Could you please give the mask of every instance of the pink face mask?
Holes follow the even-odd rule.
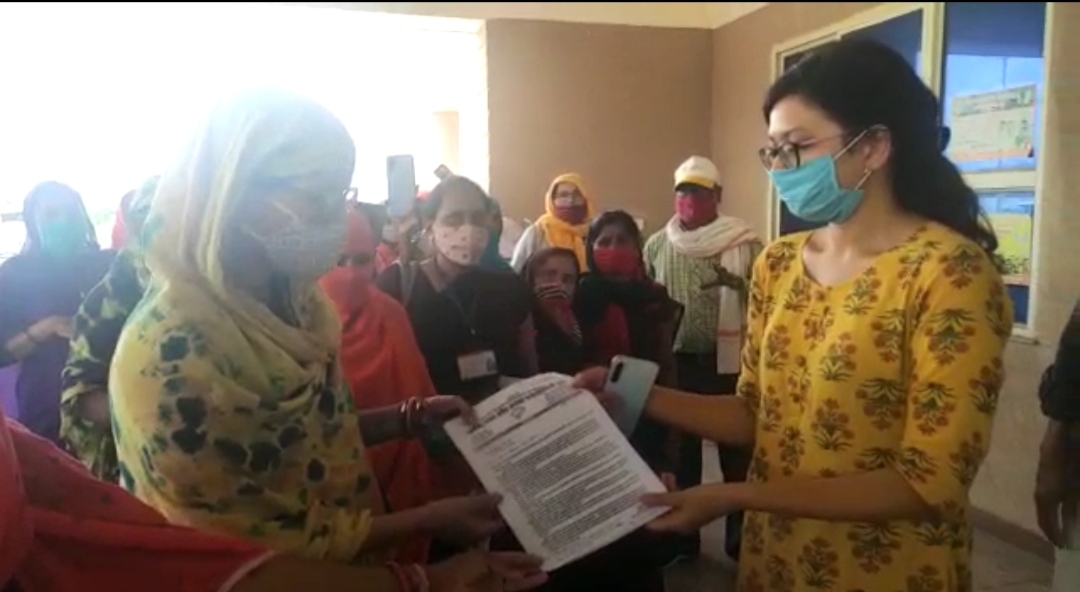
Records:
[[[676,215],[685,227],[692,229],[705,225],[713,221],[717,215],[717,204],[714,196],[697,193],[684,193],[680,192],[675,195],[674,204]]]

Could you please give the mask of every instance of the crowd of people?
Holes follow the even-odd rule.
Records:
[[[700,554],[700,528],[726,517],[725,551],[738,565],[741,591],[880,590],[970,591],[972,545],[968,491],[988,447],[1013,313],[994,258],[997,241],[980,212],[977,197],[941,152],[937,99],[900,55],[875,42],[843,40],[811,55],[772,84],[763,107],[768,139],[759,156],[788,210],[819,228],[765,243],[742,221],[723,214],[722,176],[710,159],[693,155],[674,171],[672,218],[646,240],[635,218],[622,210],[598,211],[598,200],[576,173],[557,176],[536,206],[546,212],[525,231],[508,261],[500,257],[501,208],[481,186],[466,177],[447,175],[402,220],[352,198],[354,140],[331,111],[305,97],[280,90],[252,90],[219,103],[175,163],[122,199],[112,249],[100,247],[79,193],[60,182],[41,183],[25,199],[26,247],[0,267],[0,365],[20,364],[16,420],[0,422],[0,582],[6,592],[149,588],[190,591],[363,590],[386,592],[513,590],[662,592],[665,565]],[[498,518],[499,494],[484,491],[439,426],[498,390],[503,381],[551,371],[575,376],[583,391],[602,392],[610,359],[620,355],[652,360],[661,370],[630,443],[673,490],[642,500],[671,510],[649,526],[549,575],[541,572]],[[702,440],[718,443],[724,482],[702,484]],[[1076,489],[1046,486],[1042,498],[1051,517]],[[1065,385],[1047,392],[1079,393],[1064,370],[1047,378]],[[1061,429],[1047,436],[1059,457],[1067,442]],[[1077,414],[1047,402],[1068,426]]]

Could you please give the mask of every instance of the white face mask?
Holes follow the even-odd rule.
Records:
[[[393,224],[388,224],[383,227],[382,232],[382,237],[383,241],[392,244],[396,244],[398,241],[398,232],[396,226]]]
[[[474,266],[478,264],[489,242],[489,230],[483,227],[467,224],[456,227],[449,227],[436,225],[432,226],[434,245],[441,254],[454,263],[467,267]]]
[[[298,283],[314,283],[336,265],[347,231],[346,221],[343,215],[325,226],[315,227],[308,226],[295,221],[282,230],[267,238],[251,235],[261,243],[274,271]]]

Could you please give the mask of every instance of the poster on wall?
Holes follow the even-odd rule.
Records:
[[[955,163],[990,161],[1011,158],[1022,158],[1033,156],[1036,95],[1036,86],[1032,84],[998,91],[955,97],[951,103],[949,126],[952,132],[947,154]]]
[[[999,214],[989,214],[989,219],[999,241],[998,255],[1001,257],[1004,268],[1004,280],[1006,284],[1011,285],[1030,286],[1031,251],[1033,232],[1033,220],[1029,214],[1007,213]]]

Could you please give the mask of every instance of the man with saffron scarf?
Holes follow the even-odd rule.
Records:
[[[663,229],[653,235],[646,243],[644,257],[649,274],[658,282],[666,286],[671,296],[686,308],[674,342],[679,387],[690,392],[734,395],[740,366],[740,354],[745,331],[747,289],[751,266],[763,246],[756,235],[742,220],[718,212],[722,195],[720,175],[715,164],[705,157],[692,156],[677,168],[674,177],[674,215]],[[702,473],[701,440],[687,437],[681,450],[678,482],[680,489],[700,485]],[[749,463],[749,452],[724,448],[719,452],[725,481],[744,481]],[[737,560],[742,514],[732,514],[726,523],[726,552]],[[687,540],[680,554],[694,557],[699,551],[700,538],[695,535]]]
[[[577,173],[566,173],[555,178],[545,196],[545,214],[525,230],[515,248],[511,258],[511,265],[519,274],[533,253],[548,247],[565,248],[574,252],[582,269],[586,269],[585,246],[585,239],[593,213],[593,206],[582,179]]]

